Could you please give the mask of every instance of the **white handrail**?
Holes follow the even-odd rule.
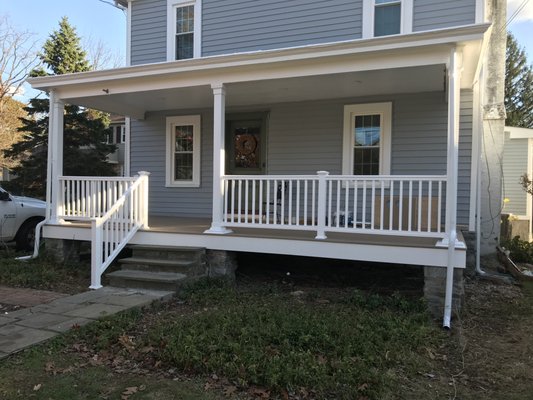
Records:
[[[102,210],[103,216],[91,218],[91,232],[92,236],[91,247],[91,289],[97,289],[101,287],[101,275],[141,227],[148,227],[147,210],[148,177],[149,173],[139,171],[139,175],[135,177],[133,182],[108,209]]]
[[[443,238],[445,234],[442,223],[445,217],[446,176],[436,175],[409,175],[405,176],[391,175],[367,175],[363,176],[349,175],[330,175],[325,171],[320,171],[315,175],[223,175],[224,201],[223,223],[225,227],[267,228],[317,231],[316,239],[326,239],[326,232],[344,232],[407,236],[434,237]]]

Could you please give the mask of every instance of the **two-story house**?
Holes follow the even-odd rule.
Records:
[[[156,246],[193,246],[210,250],[270,253],[418,265],[426,269],[427,286],[442,294],[445,327],[450,325],[454,276],[459,280],[466,261],[466,244],[461,231],[476,231],[479,202],[479,164],[486,103],[496,104],[504,98],[484,99],[485,86],[494,72],[486,61],[491,54],[491,25],[494,21],[493,1],[470,0],[116,0],[127,12],[127,67],[107,70],[31,79],[32,87],[50,92],[50,136],[47,197],[50,206],[43,233],[46,238],[92,240],[92,288],[100,287],[100,276],[120,250],[128,244]],[[65,102],[126,116],[126,178],[67,177],[62,174],[62,116]]]

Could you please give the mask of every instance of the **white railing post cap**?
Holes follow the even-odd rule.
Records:
[[[329,174],[329,172],[327,171],[317,171],[317,175],[322,176],[328,176]]]
[[[138,171],[138,175],[141,176],[147,176],[151,175],[151,173],[146,171]]]

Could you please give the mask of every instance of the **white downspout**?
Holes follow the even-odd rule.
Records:
[[[46,204],[45,219],[37,224],[35,229],[34,250],[32,255],[20,257],[16,258],[19,260],[25,260],[37,258],[39,254],[41,231],[43,226],[51,220],[51,192],[52,184],[51,186],[52,174],[52,160],[54,156],[53,149],[54,151],[53,140],[53,128],[55,124],[56,113],[54,113],[54,104],[56,100],[56,94],[54,90],[51,90],[49,94],[49,114],[48,135],[47,158],[47,168],[46,191]]]
[[[477,109],[476,126],[477,124],[477,144],[478,152],[476,173],[477,171],[476,184],[476,219],[475,223],[476,239],[476,250],[475,271],[480,275],[486,275],[485,271],[481,269],[481,189],[481,170],[483,154],[482,150],[483,148],[483,114],[481,108],[481,104],[483,104],[483,91],[479,90],[480,87],[485,87],[484,82],[484,73],[482,67],[479,73],[478,82],[476,82],[478,90],[478,100],[474,105]]]
[[[450,329],[452,307],[454,274],[455,262],[455,252],[457,236],[457,198],[458,164],[459,126],[460,102],[460,80],[461,72],[460,67],[462,55],[456,48],[453,48],[450,53],[448,93],[448,147],[447,180],[446,221],[446,225],[448,252],[443,326]]]

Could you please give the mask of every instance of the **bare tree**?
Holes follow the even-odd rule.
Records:
[[[124,60],[122,54],[113,52],[102,40],[95,40],[90,36],[83,40],[83,46],[86,50],[88,54],[88,58],[91,64],[91,70],[98,70],[112,68],[118,68],[124,66]]]
[[[2,112],[6,97],[11,97],[20,91],[29,73],[37,64],[36,41],[33,34],[27,31],[17,31],[11,24],[6,16],[0,16],[0,45],[1,49],[0,58],[0,113]]]

